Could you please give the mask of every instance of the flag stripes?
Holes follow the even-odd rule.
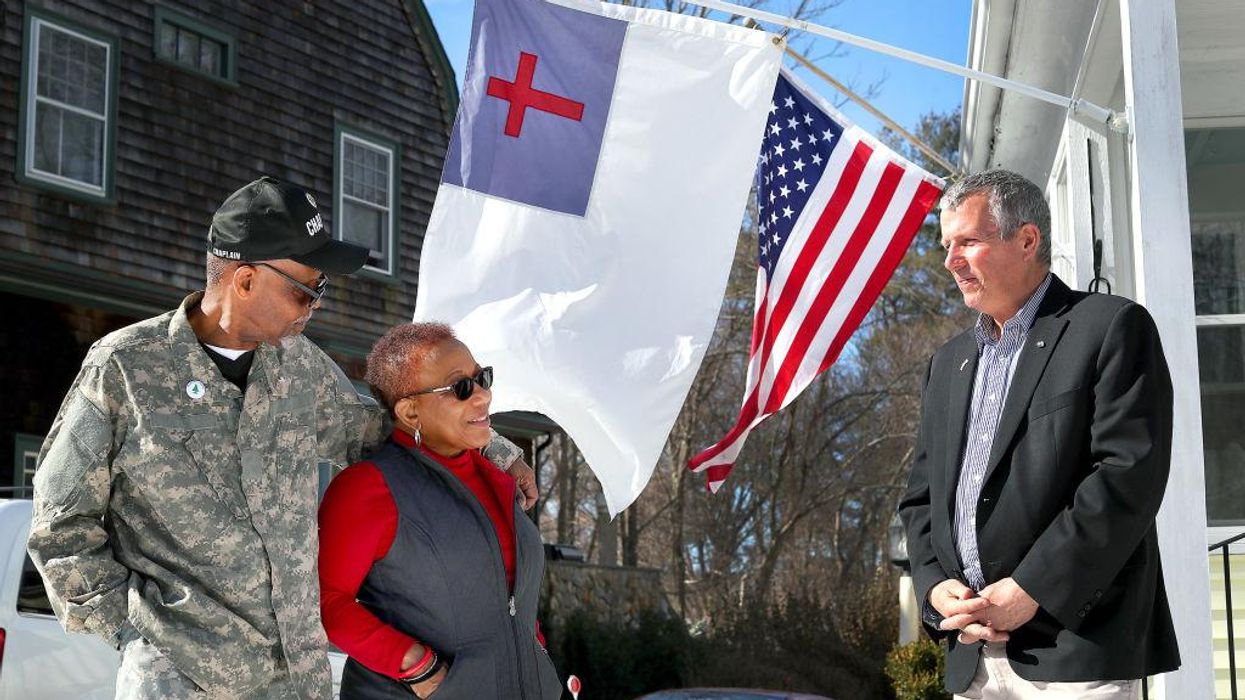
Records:
[[[690,469],[707,472],[709,489],[716,491],[725,479],[753,428],[790,403],[821,373],[835,361],[884,288],[941,191],[934,178],[870,138],[818,98],[799,87],[784,71],[780,76],[758,182],[762,248],[745,396],[738,419],[723,439],[691,460]],[[825,160],[825,167],[786,238],[780,241],[782,229],[771,240],[781,247],[775,259],[767,256],[766,224],[780,223],[779,206],[790,189],[773,183],[787,184],[796,155],[783,145],[787,136],[781,126],[788,110],[795,116],[787,121],[788,129],[797,133],[793,146],[814,144],[816,136],[802,144],[797,129],[803,108],[803,122],[811,123],[809,109],[818,109],[842,131]],[[795,103],[788,97],[799,89]]]

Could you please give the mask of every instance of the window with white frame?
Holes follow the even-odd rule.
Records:
[[[1241,417],[1245,415],[1245,200],[1240,193],[1240,184],[1245,181],[1245,127],[1188,129],[1185,134],[1192,245],[1194,287],[1202,413],[1208,519],[1212,525],[1245,524],[1245,431],[1241,431]]]
[[[29,18],[25,59],[22,152],[21,174],[26,178],[89,195],[106,197],[109,189],[109,146],[112,123],[111,95],[115,82],[115,45],[109,41],[33,13]]]
[[[157,58],[187,70],[229,83],[236,83],[236,40],[232,35],[208,26],[199,21],[158,5],[155,9],[155,51]]]
[[[1051,209],[1052,271],[1074,289],[1104,292],[1113,291],[1117,282],[1111,202],[1111,170],[1108,160],[1108,144],[1104,135],[1070,120],[1066,124],[1046,190]]]
[[[15,487],[22,488],[33,484],[33,477],[35,472],[37,461],[43,438],[39,436],[22,433],[14,433],[14,472],[13,483]]]
[[[370,251],[366,268],[387,275],[393,275],[396,269],[396,188],[397,146],[391,142],[339,128],[337,143],[337,213],[336,235],[343,240],[367,247]]]

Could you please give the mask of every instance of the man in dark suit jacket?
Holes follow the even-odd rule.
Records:
[[[946,688],[964,698],[1138,697],[1139,679],[1179,667],[1179,656],[1163,584],[1155,522],[1169,472],[1173,408],[1170,378],[1155,324],[1144,307],[1120,297],[1074,292],[1050,273],[1049,210],[1040,189],[1014,172],[991,171],[966,177],[944,193],[941,216],[945,263],[969,307],[979,312],[978,324],[945,344],[931,359],[923,392],[921,422],[909,488],[898,508],[907,528],[913,578],[927,628],[934,637],[949,636]]]

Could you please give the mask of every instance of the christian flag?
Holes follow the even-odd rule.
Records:
[[[758,274],[752,342],[743,405],[736,423],[723,439],[689,461],[691,470],[707,472],[709,489],[716,492],[732,468],[750,432],[766,418],[792,402],[818,375],[834,362],[887,283],[941,191],[941,180],[914,166],[848,121],[830,105],[783,69],[779,77],[770,108],[756,186],[759,208],[758,245]]]
[[[526,0],[477,0],[462,100],[423,248],[415,318],[449,321],[480,362],[496,367],[493,411],[523,409],[543,412],[569,432],[600,481],[612,514],[628,506],[647,484],[711,337],[730,267],[782,51],[767,33],[692,17],[597,2]]]

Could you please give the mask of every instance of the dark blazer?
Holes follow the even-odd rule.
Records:
[[[1053,277],[1019,357],[991,453],[977,511],[977,535],[984,579],[988,584],[1010,576],[1041,605],[1035,619],[1011,633],[1006,653],[1019,676],[1034,681],[1080,681],[1133,679],[1178,668],[1179,657],[1162,578],[1155,522],[1169,473],[1173,406],[1170,377],[1155,324],[1144,307],[1121,297],[1075,292]],[[898,508],[907,528],[912,573],[919,601],[926,601],[931,588],[948,577],[966,581],[954,542],[954,503],[978,358],[975,335],[970,329],[945,344],[931,359],[923,392],[921,422],[909,488]],[[962,693],[974,678],[982,644],[964,644],[926,624],[932,636],[948,636],[947,690]]]

